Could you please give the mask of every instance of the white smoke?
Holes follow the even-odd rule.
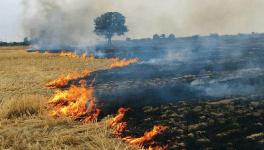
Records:
[[[72,46],[91,45],[95,44],[98,39],[93,32],[94,24],[93,20],[103,12],[103,10],[98,9],[98,7],[94,0],[78,0],[74,1],[64,0],[59,1],[49,0],[24,0],[25,12],[25,19],[24,26],[27,32],[30,36],[33,41],[35,48],[50,49],[64,48],[67,46]]]
[[[264,0],[223,0],[219,1],[205,0],[154,0],[123,0],[121,1],[115,0],[44,0],[24,0],[24,22],[25,32],[33,38],[37,38],[39,47],[60,47],[64,45],[85,45],[94,43],[101,38],[94,35],[93,30],[94,26],[93,19],[104,13],[110,11],[119,11],[127,17],[127,23],[129,31],[126,36],[134,38],[151,36],[155,33],[162,34],[174,33],[178,36],[183,36],[197,34],[206,34],[210,33],[231,34],[241,32],[263,32],[264,20],[262,15],[264,12]]]

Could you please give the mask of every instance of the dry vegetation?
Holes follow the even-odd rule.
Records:
[[[71,71],[87,68],[94,70],[107,68],[108,60],[100,59],[95,59],[85,63],[79,59],[60,57],[57,55],[48,55],[36,53],[27,53],[23,47],[11,47],[6,48],[2,47],[0,50],[0,95],[0,149],[96,149],[94,150],[111,149],[130,149],[120,141],[118,139],[110,138],[109,130],[106,128],[105,121],[103,121],[93,124],[83,124],[65,119],[55,119],[47,117],[45,113],[45,105],[48,99],[52,94],[52,90],[44,87],[44,84],[62,74],[66,74]]]

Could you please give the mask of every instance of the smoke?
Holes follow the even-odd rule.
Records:
[[[155,33],[174,33],[178,36],[183,36],[197,34],[219,33],[224,34],[228,34],[242,32],[263,32],[264,20],[262,16],[264,12],[264,1],[260,0],[223,0],[219,1],[203,0],[166,0],[166,2],[162,0],[135,0],[131,1],[127,0],[122,1],[112,0],[74,0],[76,1],[64,0],[57,1],[51,0],[24,0],[24,25],[25,31],[33,40],[37,41],[36,44],[39,48],[58,48],[70,45],[91,45],[96,43],[100,38],[93,33],[94,24],[93,22],[94,18],[108,11],[116,11],[120,12],[126,16],[129,33],[125,35],[134,38],[151,36]]]
[[[123,1],[115,1],[118,10],[122,11],[128,18],[128,24],[131,30],[130,31],[129,36],[136,37],[141,37],[152,36],[154,32],[159,34],[166,33],[164,34],[174,33],[179,36],[185,36],[197,34],[219,33],[222,34],[230,34],[242,32],[263,32],[264,19],[262,19],[261,15],[264,11],[264,2],[261,0],[254,0],[250,1],[246,0],[223,0],[219,1],[205,0],[165,0],[167,1],[159,0],[136,0],[130,1],[127,0]]]
[[[80,0],[74,1],[64,0],[60,1],[48,0],[25,0],[24,3],[25,9],[24,13],[26,14],[24,20],[24,24],[25,30],[30,36],[33,42],[35,48],[46,49],[51,49],[66,48],[70,46],[90,46],[95,44],[98,39],[93,33],[93,22],[94,18],[102,13],[102,11],[93,0]]]
[[[208,95],[214,97],[220,97],[226,95],[249,95],[254,92],[263,87],[259,87],[259,85],[253,82],[257,82],[261,81],[256,79],[261,78],[264,74],[264,70],[261,68],[249,68],[247,69],[241,69],[234,71],[230,72],[226,72],[222,75],[217,78],[213,79],[197,79],[193,81],[190,83],[191,87],[204,91],[205,91],[206,95]],[[239,82],[234,83],[237,79]]]

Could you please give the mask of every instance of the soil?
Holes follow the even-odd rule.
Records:
[[[155,125],[164,125],[169,127],[168,130],[156,137],[154,140],[158,145],[169,145],[168,149],[187,149],[191,150],[208,149],[239,149],[264,150],[264,102],[260,100],[253,100],[249,98],[231,98],[229,99],[223,99],[219,100],[198,102],[190,101],[183,101],[153,106],[145,106],[134,108],[127,114],[125,119],[128,123],[128,127],[123,136],[132,135],[136,137],[139,137],[143,135],[145,131],[149,131]],[[144,145],[147,146],[151,144],[151,142]]]

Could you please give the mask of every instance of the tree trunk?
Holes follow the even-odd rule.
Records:
[[[108,47],[111,48],[112,48],[112,38],[113,34],[110,32],[108,32],[107,35],[108,43]]]
[[[108,37],[108,47],[111,48],[112,46],[112,42],[111,37]]]

